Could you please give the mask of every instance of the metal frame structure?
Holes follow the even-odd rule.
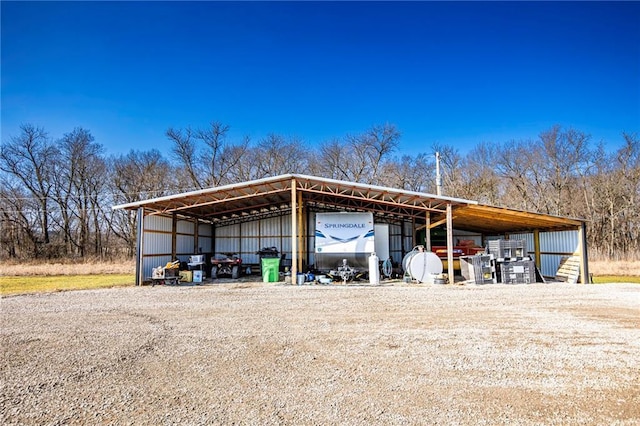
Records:
[[[142,244],[144,229],[141,224],[146,216],[156,215],[189,218],[198,222],[210,223],[213,227],[278,215],[291,214],[291,236],[292,276],[295,276],[302,264],[299,247],[303,245],[302,237],[307,208],[349,211],[372,211],[376,217],[391,220],[408,220],[414,223],[414,230],[421,228],[431,229],[446,224],[447,236],[447,258],[449,277],[453,277],[453,229],[465,230],[491,234],[501,234],[548,231],[576,230],[580,233],[579,254],[582,260],[581,277],[588,277],[588,267],[586,241],[584,237],[585,223],[581,220],[527,212],[478,204],[476,201],[365,184],[298,174],[287,174],[272,177],[113,206],[113,209],[138,210],[139,231],[138,236],[137,283],[143,280],[141,268]]]

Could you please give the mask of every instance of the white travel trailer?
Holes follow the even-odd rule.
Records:
[[[375,252],[375,231],[372,213],[337,212],[339,213],[317,213],[315,227],[315,252],[316,268],[321,271],[325,271],[333,275],[340,275],[344,280],[353,278],[360,272],[366,272],[368,268],[368,257]]]

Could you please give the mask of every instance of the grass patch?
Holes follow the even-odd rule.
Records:
[[[610,283],[640,283],[640,276],[616,276],[610,275],[612,276],[593,276],[593,283],[597,284]]]
[[[51,292],[69,290],[95,289],[119,286],[133,286],[135,282],[135,276],[132,274],[103,274],[101,275],[75,275],[53,276],[24,276],[0,277],[0,295],[3,296],[19,294],[45,292]]]

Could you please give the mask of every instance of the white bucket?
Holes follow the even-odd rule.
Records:
[[[303,285],[305,281],[305,275],[303,274],[298,274],[297,277],[297,284],[299,285]]]

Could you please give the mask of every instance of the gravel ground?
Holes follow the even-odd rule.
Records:
[[[410,285],[356,286],[291,286],[243,282],[199,286],[122,288],[19,296],[2,298],[0,420],[2,424],[408,424],[608,424],[640,424],[640,285],[578,285],[556,284],[467,286]]]

